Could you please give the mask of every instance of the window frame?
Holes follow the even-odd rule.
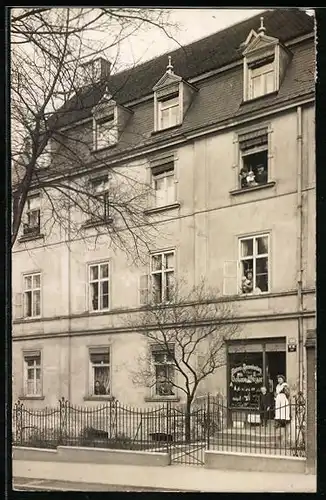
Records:
[[[34,194],[29,196],[28,195],[26,202],[26,213],[25,211],[26,222],[23,222],[23,234],[24,236],[40,234],[41,208],[41,198],[40,194]],[[34,228],[33,225],[32,227],[30,218],[32,213],[37,213],[37,219],[38,223]],[[32,199],[37,199],[38,201],[38,208],[31,209],[30,207],[30,203]]]
[[[41,349],[37,349],[33,350],[23,350],[23,396],[26,398],[37,398],[43,396],[43,377],[42,354]],[[30,393],[28,390],[28,371],[33,370],[34,377],[33,378],[34,392]],[[37,392],[37,379],[36,375],[38,369],[40,371],[39,386],[39,392]],[[34,361],[33,367],[28,367],[28,360],[31,359]],[[39,358],[39,364],[34,363]]]
[[[276,91],[275,72],[276,70],[275,65],[275,61],[263,64],[256,65],[252,67],[249,67],[248,75],[249,81],[249,100],[256,99],[263,96],[268,95]],[[260,77],[260,85],[262,92],[258,95],[254,95],[254,90],[253,79]],[[266,75],[271,74],[273,75],[273,90],[267,91],[267,79]],[[257,72],[257,76],[253,75]]]
[[[180,90],[164,97],[157,98],[157,130],[164,130],[178,125],[181,123],[180,116],[181,105],[180,98]],[[176,122],[171,124],[172,113],[171,109],[178,107],[178,116]],[[165,111],[168,110],[169,117],[168,124],[164,127],[162,122],[163,116],[163,111]],[[169,101],[177,99],[177,103],[168,105]]]
[[[103,345],[97,346],[93,345],[88,347],[88,359],[87,357],[88,365],[88,381],[87,396],[91,398],[95,398],[104,399],[112,397],[112,364],[111,345]],[[109,386],[109,390],[108,394],[96,394],[94,389],[95,385],[95,367],[108,367]],[[92,354],[98,354],[109,355],[109,363],[96,363],[92,362],[91,357]]]
[[[270,150],[271,146],[270,141],[270,127],[268,127],[265,133],[259,137],[266,137],[266,143],[259,145],[254,145],[246,149],[244,149],[242,145],[245,141],[240,138],[246,134],[245,130],[243,133],[237,135],[238,151],[239,158],[238,161],[238,165],[236,190],[244,192],[253,187],[262,187],[266,186],[272,182],[271,169],[271,157]],[[251,186],[241,187],[241,181],[240,174],[244,166],[244,159],[250,156],[262,152],[266,152],[267,168],[267,178],[265,183],[261,184],[257,183],[257,186]],[[261,127],[261,129],[256,129],[251,131],[247,131],[247,133],[258,131],[267,127]]]
[[[23,317],[26,319],[36,319],[42,317],[42,275],[41,271],[37,271],[33,272],[23,273]],[[33,314],[33,309],[34,301],[33,296],[35,291],[39,291],[39,306],[40,312],[37,316]],[[31,292],[31,315],[27,315],[26,298],[26,294]],[[39,287],[33,287],[34,277],[39,276],[40,283]],[[26,278],[31,277],[32,288],[25,288]]]
[[[160,344],[150,344],[151,356],[151,360],[153,368],[154,381],[152,386],[151,395],[154,398],[173,398],[177,397],[177,389],[175,385],[176,379],[176,373],[175,364],[174,360],[167,360],[163,363],[155,360],[155,355],[160,354],[168,357],[168,353],[166,351],[166,347]],[[171,390],[172,394],[159,394],[157,391],[159,382],[157,375],[157,367],[168,367],[172,367],[172,372],[173,376],[172,381],[172,386]],[[175,344],[171,342],[170,350],[173,350],[175,356]]]
[[[109,311],[111,308],[111,271],[110,260],[100,260],[102,261],[87,263],[87,272],[88,304],[88,312],[92,314]],[[91,283],[98,282],[98,292],[100,292],[100,283],[108,280],[108,307],[104,308],[92,309],[91,305],[92,303]],[[100,265],[108,265],[108,278],[100,278]],[[98,267],[98,279],[94,280],[91,279],[91,267]],[[100,293],[98,293],[98,299],[99,305],[101,302]]]
[[[169,161],[165,162],[160,165],[155,167],[151,167],[151,173],[152,187],[155,193],[155,208],[159,208],[167,206],[174,204],[177,200],[176,193],[176,188],[175,165],[174,159]],[[155,187],[155,182],[160,179],[164,179],[164,201],[162,204],[158,204],[157,195],[157,191]],[[168,186],[167,179],[172,177],[173,189],[173,199],[169,201],[168,196]]]
[[[110,180],[109,175],[102,175],[104,176],[94,177],[88,180],[93,191],[93,195],[96,199],[100,201],[103,209],[103,221],[110,219],[109,193],[109,184]],[[97,191],[95,185],[100,183],[104,183],[104,187],[101,191]]]
[[[114,146],[118,141],[118,129],[117,124],[116,113],[105,116],[99,116],[93,118],[94,122],[94,139],[93,150],[98,151]],[[99,146],[99,127],[103,125],[109,122],[113,124],[106,133],[110,135],[110,139],[107,144]]]
[[[163,286],[163,283],[165,283],[165,275],[173,272],[174,283],[175,282],[176,270],[176,253],[175,249],[168,249],[170,250],[157,251],[150,254],[150,303],[154,305],[165,305],[170,304],[174,302],[173,300],[169,301],[165,301],[166,293],[166,286]],[[155,302],[154,297],[154,293],[153,276],[161,273],[161,282],[162,286],[161,291],[161,299],[164,299],[159,302]],[[165,268],[165,256],[171,254],[172,254],[174,259],[174,268]],[[162,267],[158,270],[153,270],[153,258],[157,256],[161,256]]]
[[[270,274],[271,266],[270,262],[271,260],[271,236],[270,232],[266,231],[265,232],[257,233],[243,236],[239,236],[238,241],[238,266],[239,270],[238,277],[238,287],[240,295],[256,295],[267,294],[271,293],[271,278]],[[256,277],[256,259],[263,258],[267,258],[267,271],[268,275],[267,284],[267,291],[254,292],[257,288]],[[244,276],[243,272],[242,261],[248,260],[253,259],[253,288],[252,292],[246,293],[242,292],[241,281],[242,277]],[[268,247],[268,252],[263,254],[256,254],[256,239],[266,237],[267,237]],[[253,243],[253,253],[252,255],[241,257],[241,246],[243,241],[247,241],[252,239]]]

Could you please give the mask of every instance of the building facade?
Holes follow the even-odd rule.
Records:
[[[184,276],[191,287],[202,280],[220,291],[219,300],[231,301],[237,309],[236,321],[241,325],[240,337],[227,343],[226,364],[204,381],[199,391],[225,394],[234,407],[249,405],[253,393],[264,383],[273,391],[278,373],[285,375],[293,393],[306,388],[304,345],[307,331],[315,328],[315,121],[314,94],[315,48],[313,19],[298,9],[279,9],[245,21],[174,52],[169,58],[164,55],[123,73],[110,76],[102,87],[97,86],[79,109],[75,101],[60,125],[66,136],[80,138],[79,153],[88,165],[92,189],[101,195],[105,217],[110,217],[106,186],[109,182],[107,163],[126,176],[131,172],[145,185],[152,185],[153,195],[148,198],[144,211],[154,220],[155,238],[150,244],[147,264],[133,264],[126,254],[109,244],[110,234],[94,232],[94,224],[85,224],[75,207],[70,207],[69,217],[84,224],[77,237],[57,223],[48,232],[45,223],[48,212],[46,197],[35,187],[28,200],[21,232],[13,251],[12,279],[13,295],[13,400],[20,400],[33,407],[54,405],[62,396],[77,404],[96,404],[113,396],[124,403],[140,406],[166,400],[182,399],[182,392],[171,394],[132,384],[130,371],[145,340],[141,334],[126,327],[125,318],[145,307],[150,293],[158,303],[168,301],[173,283]],[[152,353],[156,379],[169,372],[171,360],[154,349]],[[249,373],[252,381],[248,395],[240,381]],[[97,71],[108,73],[108,64],[101,59]]]

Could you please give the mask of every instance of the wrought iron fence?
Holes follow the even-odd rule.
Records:
[[[82,407],[71,404],[62,398],[56,408],[31,409],[18,401],[13,408],[13,445],[55,449],[59,445],[101,447],[120,449],[155,451],[168,451],[173,462],[199,464],[204,463],[204,450],[212,450],[294,456],[305,456],[305,402],[301,393],[285,407],[280,409],[280,414],[287,416],[279,423],[275,421],[275,411],[261,412],[256,408],[230,408],[223,398],[208,396],[198,399],[193,403],[189,413],[185,404],[173,404],[169,402],[150,408],[134,408],[113,400],[94,407]]]

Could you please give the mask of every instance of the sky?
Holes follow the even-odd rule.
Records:
[[[185,45],[235,24],[264,11],[261,9],[224,9],[220,8],[214,9],[199,8],[189,9],[177,8],[179,9],[169,9],[171,13],[170,20],[178,25],[178,29],[172,29],[171,34],[181,45]],[[138,64],[164,53],[174,50],[178,48],[178,44],[169,38],[160,30],[147,28],[146,31],[140,32],[135,36],[131,36],[121,44],[120,48],[119,61],[116,67],[119,71],[136,63]],[[107,53],[108,58],[116,58],[115,54]]]

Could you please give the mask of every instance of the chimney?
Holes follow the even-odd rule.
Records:
[[[98,58],[88,61],[80,65],[81,73],[81,85],[84,86],[100,82],[107,79],[110,74],[111,63],[107,60],[102,57],[98,57]]]

